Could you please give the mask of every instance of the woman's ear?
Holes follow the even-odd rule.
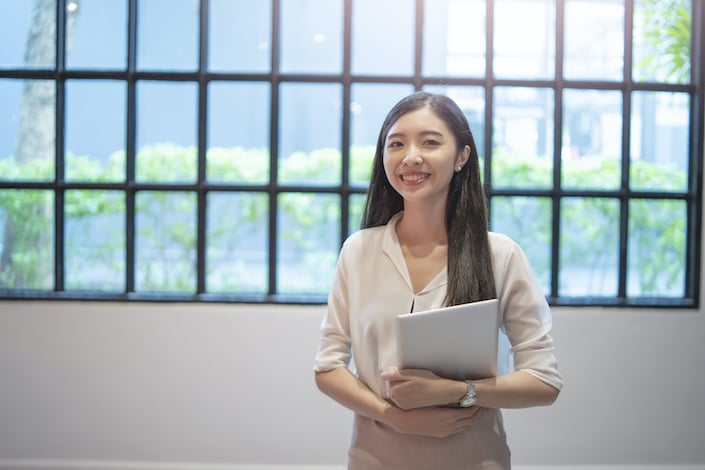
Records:
[[[458,153],[458,155],[456,159],[455,166],[457,168],[462,168],[468,162],[470,154],[470,147],[469,145],[465,145],[462,150]]]

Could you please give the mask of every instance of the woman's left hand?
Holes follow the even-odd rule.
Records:
[[[466,392],[467,386],[464,382],[447,379],[438,376],[431,371],[418,369],[406,369],[390,368],[382,373],[381,377],[387,385],[389,399],[399,408],[407,410],[431,406],[440,406],[452,404],[457,404]]]

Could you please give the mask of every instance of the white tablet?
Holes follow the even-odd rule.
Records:
[[[496,376],[497,369],[498,338],[500,321],[499,314],[499,303],[497,298],[425,311],[398,315],[396,319],[397,333],[397,354],[400,368],[428,369],[440,376],[459,380],[484,378]]]

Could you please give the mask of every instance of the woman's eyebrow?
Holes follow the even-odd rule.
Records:
[[[433,136],[443,137],[444,136],[442,132],[431,130],[426,130],[419,133],[420,138],[421,137],[425,137],[430,135]],[[387,139],[396,138],[401,138],[406,136],[406,134],[401,132],[395,132],[397,133],[388,134]]]
[[[444,135],[443,133],[438,131],[432,130],[427,130],[420,133],[420,136],[432,136],[443,137]]]

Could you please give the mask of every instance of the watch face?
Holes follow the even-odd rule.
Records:
[[[468,407],[473,406],[476,402],[476,393],[474,383],[470,380],[466,381],[467,387],[467,393],[460,403],[460,407]]]
[[[460,403],[460,407],[469,407],[475,404],[476,400],[474,396],[466,395],[462,400]]]

